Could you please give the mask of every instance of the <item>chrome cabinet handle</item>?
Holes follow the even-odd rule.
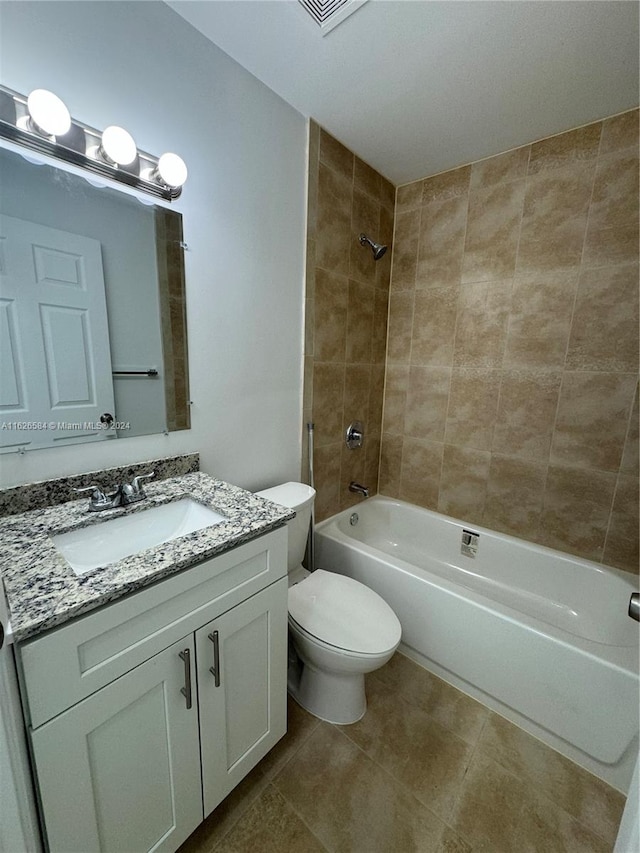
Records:
[[[213,644],[214,652],[214,665],[208,669],[214,677],[215,688],[220,686],[220,672],[219,649],[219,634],[217,630],[215,630],[207,636]]]
[[[185,686],[180,689],[180,691],[186,700],[186,709],[192,709],[192,689],[191,678],[190,655],[190,651],[188,648],[178,654],[180,658],[184,663],[184,672]]]

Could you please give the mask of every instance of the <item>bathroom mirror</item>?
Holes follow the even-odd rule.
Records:
[[[182,219],[177,212],[55,166],[42,163],[5,148],[0,148],[0,452],[12,452],[180,430],[190,428]]]

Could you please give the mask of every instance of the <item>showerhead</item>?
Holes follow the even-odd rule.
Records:
[[[374,260],[378,260],[384,255],[387,250],[387,246],[374,242],[363,233],[359,237],[359,241],[361,245],[365,246],[366,245],[370,246],[373,252]]]

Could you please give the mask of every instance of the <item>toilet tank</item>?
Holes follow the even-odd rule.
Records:
[[[300,566],[304,556],[315,490],[309,486],[298,482],[289,482],[255,493],[260,497],[296,511],[296,517],[287,522],[288,532],[288,572],[292,571]]]

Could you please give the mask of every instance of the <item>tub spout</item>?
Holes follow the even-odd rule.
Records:
[[[349,491],[359,494],[366,498],[369,496],[369,489],[366,487],[354,481],[352,481],[349,486]]]
[[[637,621],[640,621],[640,593],[632,593],[630,599],[628,611],[629,616]]]

